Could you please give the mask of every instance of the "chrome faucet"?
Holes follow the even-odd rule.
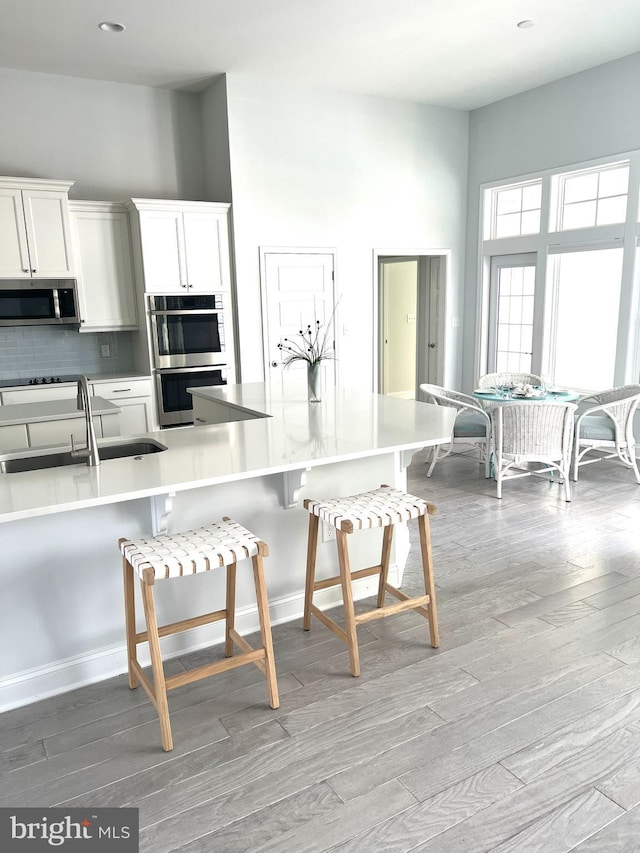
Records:
[[[100,461],[92,414],[91,401],[87,377],[83,375],[79,377],[77,385],[77,407],[79,411],[85,411],[85,435],[86,447],[78,449],[75,448],[73,435],[71,436],[72,452],[72,456],[79,458],[87,458],[87,466],[100,466]]]

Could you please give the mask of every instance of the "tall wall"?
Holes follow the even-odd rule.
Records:
[[[0,68],[0,113],[3,117],[0,139],[0,175],[75,180],[69,197],[79,199],[120,201],[134,197],[201,199],[205,197],[200,101],[198,95],[145,87]],[[86,372],[96,375],[133,369],[131,333],[110,335],[112,357],[100,359],[100,344],[109,339],[95,333],[80,335],[60,327],[21,327],[0,333],[0,371],[3,378]]]
[[[233,219],[240,328],[241,367],[244,381],[260,380],[263,374],[261,297],[259,273],[259,247],[291,246],[336,248],[337,252],[337,287],[343,295],[341,306],[340,373],[344,383],[371,387],[373,379],[373,249],[452,249],[453,257],[448,313],[453,316],[460,312],[463,263],[467,168],[468,116],[466,112],[388,99],[356,96],[298,87],[264,79],[230,74],[226,78]],[[204,156],[208,168],[218,146],[207,138],[207,128],[214,100],[203,96]],[[459,329],[451,328],[449,338],[451,381],[455,381],[458,366]]]
[[[204,190],[200,99],[198,95],[139,86],[0,68],[0,113],[3,117],[0,147],[0,175],[67,179],[77,181],[70,194],[71,198],[121,201],[132,196],[202,199]]]
[[[576,163],[640,148],[640,52],[489,105],[470,114],[467,256],[464,323],[463,388],[474,388],[475,316],[476,311],[479,192],[481,183]]]

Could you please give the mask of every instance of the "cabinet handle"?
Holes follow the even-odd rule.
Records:
[[[195,420],[196,421],[200,423],[206,423],[206,421],[204,418],[196,417]]]
[[[31,269],[31,273],[37,273],[37,269],[33,268],[35,269]]]
[[[126,388],[124,389],[115,389],[111,392],[114,393],[123,393],[131,391],[131,388]]]
[[[30,272],[29,268],[24,268],[21,270],[25,273],[29,273]]]

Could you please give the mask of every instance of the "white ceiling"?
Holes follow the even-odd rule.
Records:
[[[640,0],[385,0],[5,0],[0,3],[0,65],[12,68],[171,88],[199,90],[215,75],[225,72],[263,75],[328,89],[400,98],[469,110],[640,50]],[[105,20],[125,23],[126,31],[118,36],[101,32],[96,25]],[[530,18],[537,24],[531,29],[517,29],[516,22]]]

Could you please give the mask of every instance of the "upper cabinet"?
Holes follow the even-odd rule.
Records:
[[[77,278],[81,331],[99,331],[137,329],[136,297],[134,283],[129,217],[126,206],[114,203],[82,201],[69,204]]]
[[[73,182],[0,177],[0,278],[64,278],[73,276],[74,270],[72,255],[68,199],[68,192]]]
[[[180,293],[209,292],[229,289],[231,280],[230,266],[228,217],[230,205],[217,203],[132,199],[130,203],[136,225],[144,287],[146,293]]]

